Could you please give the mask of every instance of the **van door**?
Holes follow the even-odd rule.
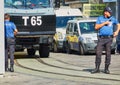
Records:
[[[74,23],[73,32],[74,37],[73,38],[73,49],[77,51],[79,50],[79,43],[78,39],[79,35],[77,23]]]
[[[67,30],[66,34],[67,32],[67,37],[66,38],[70,46],[70,49],[73,49],[74,36],[73,32],[74,24],[75,23],[70,23],[72,22],[68,23],[67,29],[66,32]]]

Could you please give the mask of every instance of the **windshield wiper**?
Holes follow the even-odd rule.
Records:
[[[33,7],[32,6],[26,5],[25,8],[28,8],[33,9]]]
[[[36,4],[33,6],[31,5],[33,4],[25,6],[31,9],[42,7],[40,8],[45,8],[47,7],[40,4]]]
[[[43,5],[43,4],[36,4],[39,6],[43,8],[44,8],[48,7]]]

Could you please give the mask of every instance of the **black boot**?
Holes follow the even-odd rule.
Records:
[[[110,74],[110,72],[108,68],[110,67],[108,66],[110,65],[106,64],[105,65],[104,73],[109,74]]]
[[[99,73],[101,71],[99,70],[100,64],[99,65],[97,62],[96,67],[93,71],[91,71],[92,74],[97,73]]]
[[[14,68],[12,64],[10,67],[10,72],[14,72]]]
[[[9,70],[9,68],[5,68],[5,72],[8,72]]]
[[[8,64],[5,64],[5,71],[8,72],[9,71]]]

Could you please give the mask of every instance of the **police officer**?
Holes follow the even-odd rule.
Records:
[[[98,41],[96,49],[96,53],[95,66],[96,68],[90,73],[98,73],[100,72],[99,68],[101,63],[101,59],[103,47],[104,47],[106,52],[105,63],[104,73],[108,74],[110,73],[109,68],[108,70],[111,60],[111,46],[113,38],[114,36],[115,38],[118,34],[120,29],[120,25],[116,19],[114,18],[116,17],[111,16],[112,11],[110,7],[105,7],[104,11],[103,12],[103,16],[99,16],[96,22],[95,29],[98,30]],[[114,24],[117,25],[117,28],[115,32],[113,30],[113,26]]]
[[[8,65],[8,54],[10,58],[10,71],[13,72],[14,72],[14,67],[13,69],[14,62],[14,58],[15,44],[15,39],[14,35],[16,35],[18,31],[16,28],[16,25],[12,22],[10,22],[10,15],[9,14],[5,14],[4,16],[5,22],[4,21],[5,35],[5,71],[8,71],[9,70]]]

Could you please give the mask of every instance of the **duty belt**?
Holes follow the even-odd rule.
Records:
[[[100,35],[97,37],[104,38],[113,38],[113,35]]]

